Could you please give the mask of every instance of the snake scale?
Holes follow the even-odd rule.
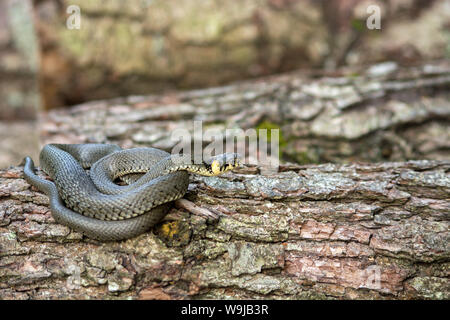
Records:
[[[66,225],[92,238],[105,241],[127,239],[145,232],[163,218],[171,208],[171,202],[184,196],[189,185],[189,172],[209,176],[215,176],[239,166],[239,154],[227,153],[213,157],[207,162],[195,164],[188,155],[172,155],[162,150],[151,148],[136,148],[123,150],[119,146],[110,144],[47,144],[40,153],[40,167],[54,182],[43,179],[36,175],[33,159],[25,157],[24,176],[28,182],[49,196],[51,212],[56,222]],[[128,183],[128,185],[119,185],[114,182],[118,177]],[[85,169],[90,169],[88,174]]]

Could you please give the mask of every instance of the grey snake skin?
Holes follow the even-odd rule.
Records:
[[[239,156],[235,154],[223,154],[212,158],[210,163],[194,164],[186,157],[175,157],[164,151],[152,148],[138,148],[122,150],[119,146],[108,144],[48,144],[40,152],[40,165],[43,171],[49,175],[54,182],[43,179],[35,174],[33,159],[25,157],[24,177],[31,184],[48,195],[50,199],[50,209],[56,222],[66,225],[94,239],[105,241],[120,240],[134,237],[148,230],[164,217],[171,208],[171,202],[184,196],[189,184],[189,172],[210,176],[220,174],[239,165]],[[121,187],[113,182],[119,177],[132,184]],[[90,173],[85,172],[90,167]]]

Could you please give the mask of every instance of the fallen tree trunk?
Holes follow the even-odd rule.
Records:
[[[63,110],[53,111],[42,117],[42,135],[45,143],[56,142],[66,143],[113,142],[125,147],[148,146],[160,148],[170,152],[177,143],[171,136],[176,129],[187,130],[194,138],[206,144],[210,142],[206,137],[195,137],[195,120],[202,121],[202,129],[213,128],[224,132],[227,128],[255,129],[280,129],[280,151],[283,159],[301,164],[314,163],[345,163],[357,161],[374,162],[414,160],[418,159],[441,160],[450,159],[450,67],[448,61],[411,68],[400,68],[394,64],[384,64],[373,67],[364,72],[350,72],[340,77],[312,79],[299,72],[239,83],[230,86],[160,95],[128,97],[105,101],[94,101]]]
[[[266,175],[260,174],[257,167],[245,167],[219,177],[196,177],[192,179],[188,193],[154,230],[127,241],[102,243],[87,239],[66,227],[55,223],[48,208],[48,198],[28,185],[23,178],[21,166],[0,171],[0,297],[4,299],[122,298],[153,299],[225,298],[280,298],[285,299],[348,298],[407,299],[422,298],[449,299],[449,232],[450,192],[449,161],[411,161],[403,163],[332,165],[282,165],[277,173]],[[219,219],[206,218],[205,212],[215,214]]]
[[[448,93],[450,74],[448,63],[406,69],[387,64],[372,68],[362,75],[312,80],[295,73],[218,88],[154,96],[143,96],[91,102],[66,110],[53,111],[40,118],[44,143],[67,143],[106,142],[119,144],[123,147],[152,146],[170,151],[177,142],[171,139],[171,131],[185,128],[195,137],[193,120],[201,120],[204,128],[281,129],[280,146],[283,159],[294,160],[302,164],[284,164],[271,174],[265,168],[248,166],[219,177],[193,177],[186,196],[153,231],[123,242],[98,243],[54,222],[49,211],[47,197],[30,187],[22,177],[21,166],[0,171],[0,298],[130,298],[153,299],[226,298],[278,298],[287,299],[342,298],[411,299],[418,298],[449,299],[449,223],[450,195],[448,128],[450,112]],[[309,162],[349,162],[356,160],[403,160],[376,164],[339,164],[305,165]],[[403,162],[411,158],[428,160]]]

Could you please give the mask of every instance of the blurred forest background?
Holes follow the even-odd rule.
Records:
[[[0,168],[19,163],[25,154],[36,158],[39,151],[39,136],[35,121],[40,111],[72,105],[92,100],[122,96],[169,92],[174,90],[200,88],[227,84],[235,81],[298,70],[311,77],[351,74],[376,63],[388,61],[403,66],[450,57],[450,0],[388,0],[384,1],[346,0],[255,0],[221,1],[190,0],[176,1],[141,0],[122,1],[58,0],[1,0],[0,8]],[[381,9],[381,30],[370,30],[366,28],[367,6],[377,4]],[[81,29],[69,29],[66,24],[69,14],[66,9],[71,5],[77,5],[81,10]]]

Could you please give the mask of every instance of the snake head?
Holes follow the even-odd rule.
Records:
[[[178,155],[171,155],[171,167],[166,170],[166,174],[180,170],[185,170],[195,174],[206,176],[216,176],[240,166],[240,155],[236,153],[225,153],[223,154],[217,155],[210,158],[209,160],[201,162],[200,164],[194,164],[190,154]]]
[[[223,154],[217,155],[213,157],[209,160],[209,164],[207,164],[208,170],[213,176],[219,175],[225,172],[233,169],[239,166],[240,166],[240,155],[236,153],[225,153]]]

